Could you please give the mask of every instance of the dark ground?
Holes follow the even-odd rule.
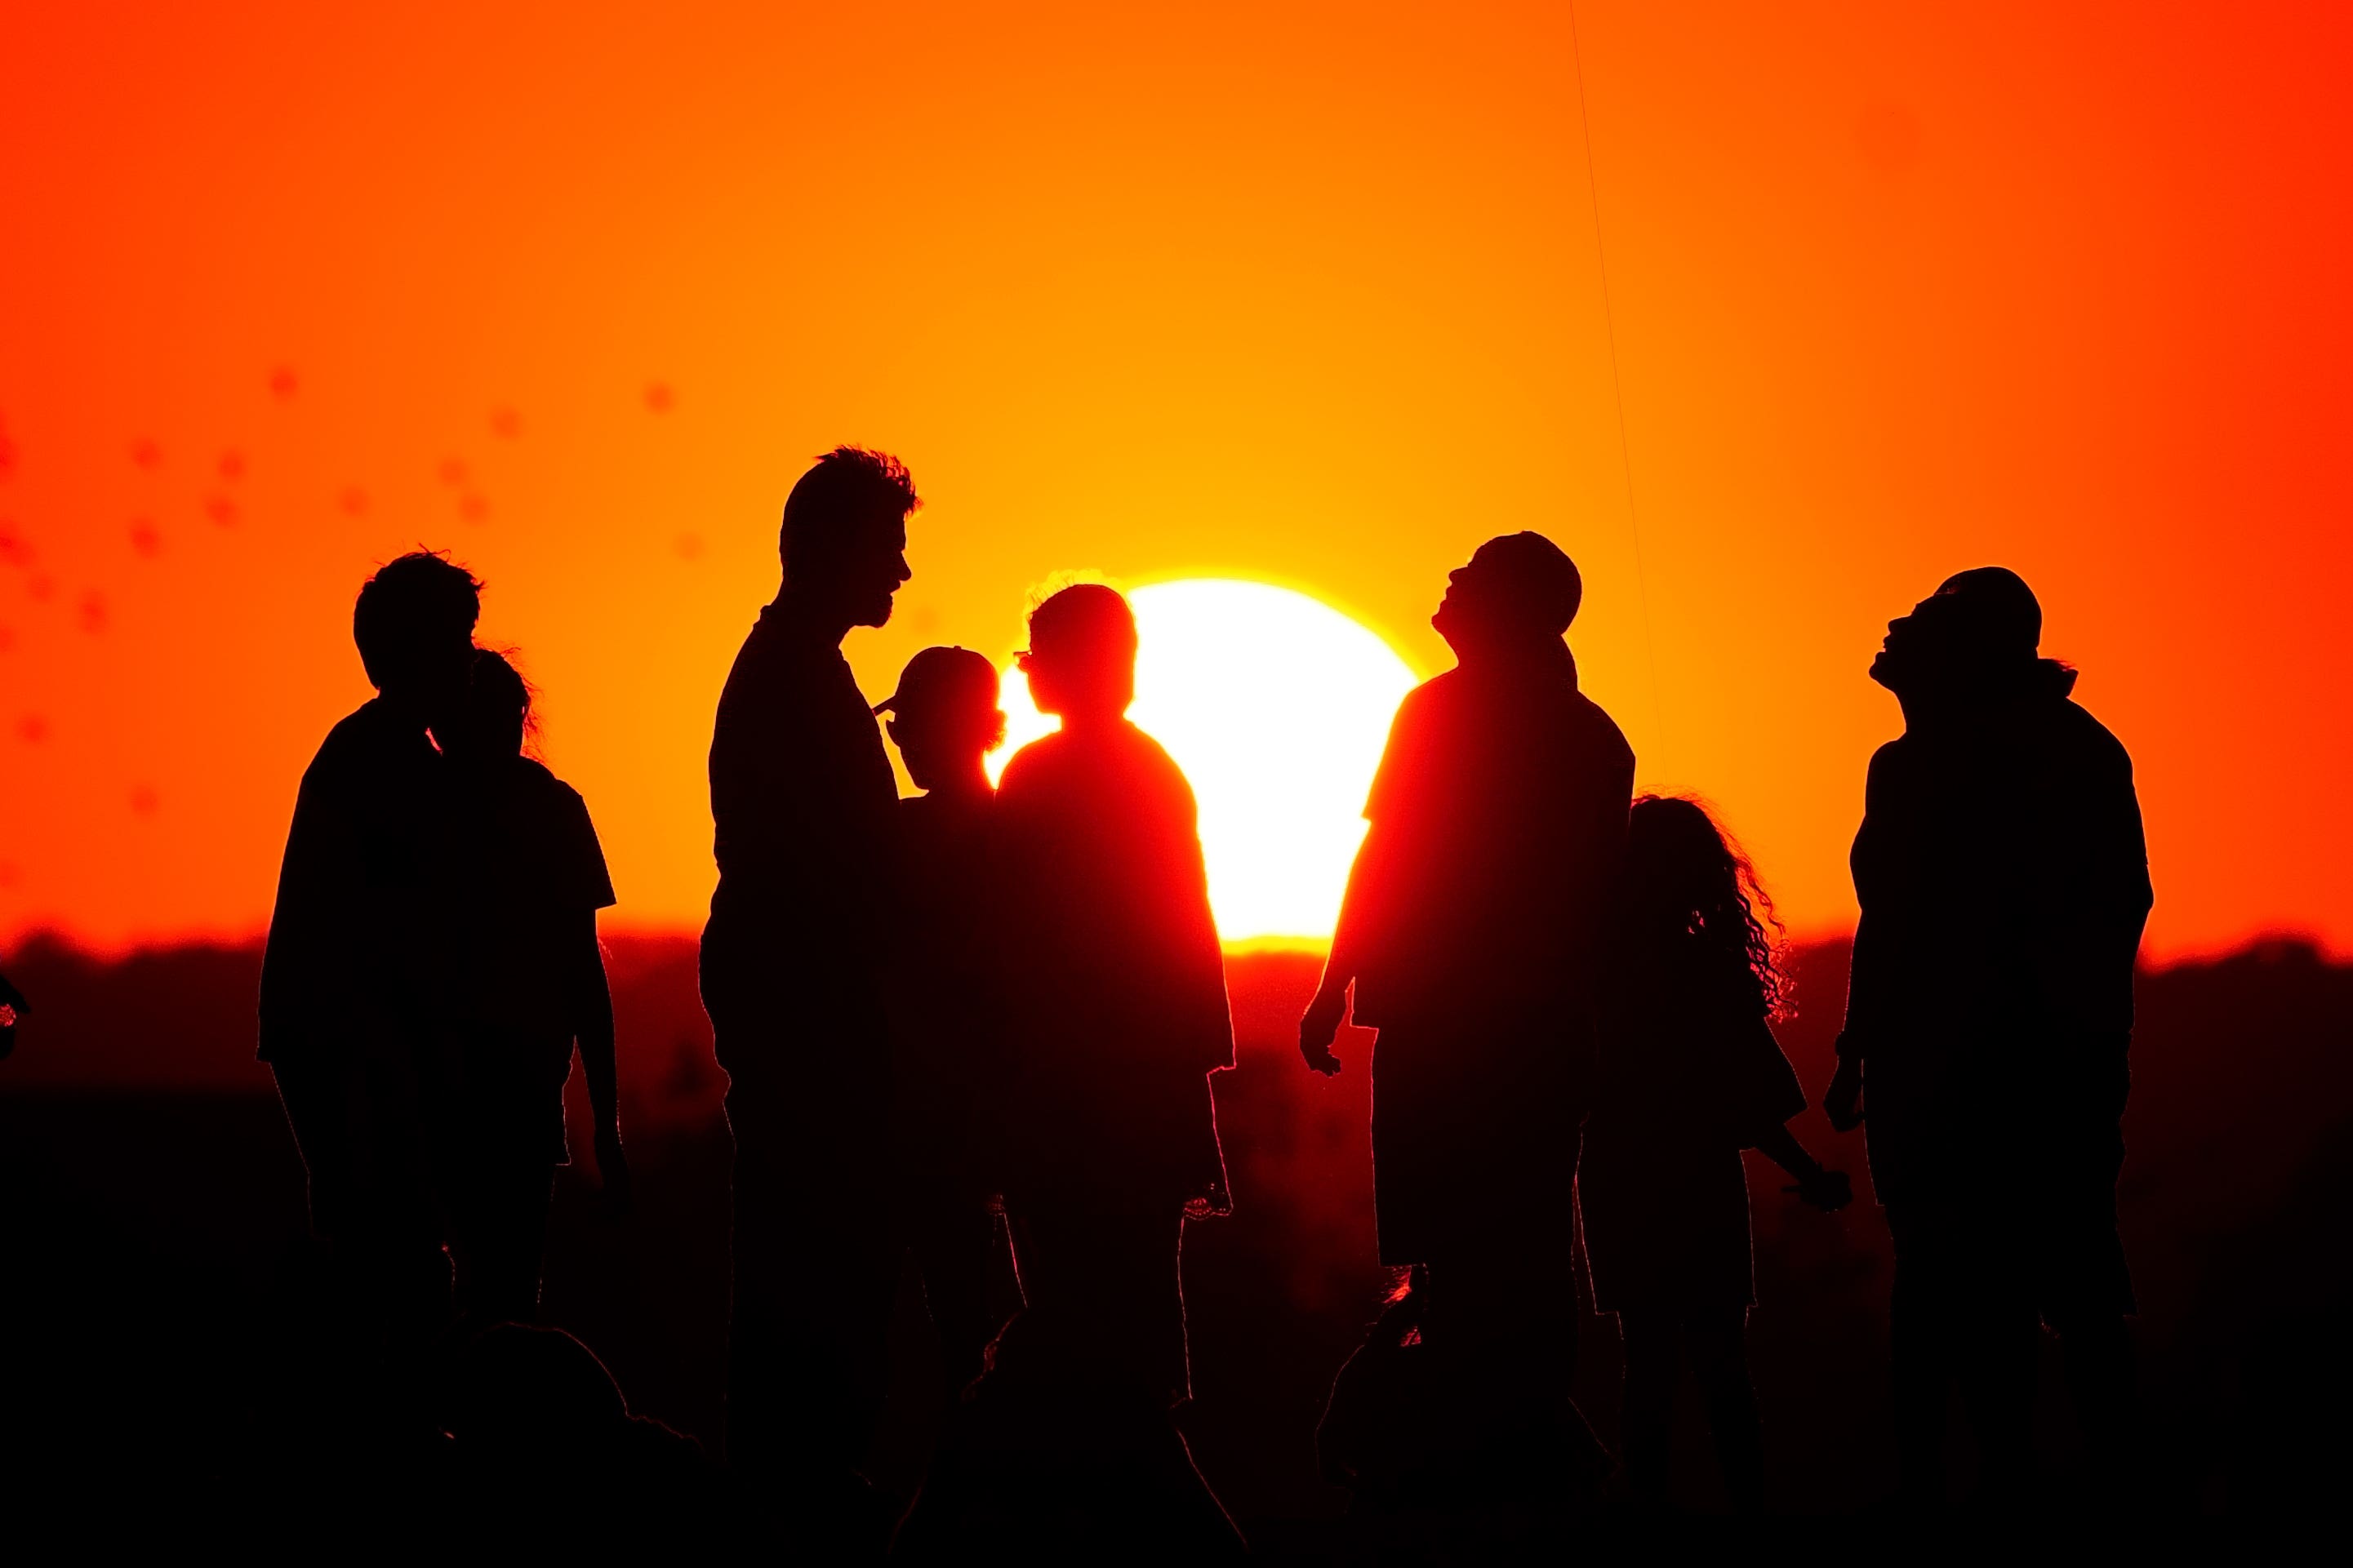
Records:
[[[255,952],[200,947],[145,952],[109,965],[37,940],[9,967],[37,1007],[0,1079],[0,1341],[7,1363],[0,1469],[17,1496],[118,1499],[117,1525],[181,1507],[231,1515],[315,1462],[322,1394],[307,1332],[322,1284],[304,1225],[301,1169],[250,1042]],[[2345,1245],[2353,1200],[2353,973],[2285,942],[2143,975],[2122,1211],[2143,1309],[2136,1328],[2158,1441],[2153,1506],[2181,1518],[2276,1515],[2342,1491],[2353,1396],[2353,1292]],[[1357,1342],[1387,1281],[1372,1257],[1365,1037],[1343,1042],[1349,1071],[1326,1082],[1299,1066],[1290,1038],[1316,962],[1262,952],[1229,963],[1242,1066],[1217,1081],[1238,1212],[1189,1229],[1185,1261],[1198,1399],[1186,1425],[1201,1468],[1262,1551],[1318,1558],[1345,1500],[1317,1481],[1312,1435],[1332,1373]],[[641,1202],[618,1228],[596,1215],[585,1174],[562,1173],[547,1271],[545,1314],[603,1355],[638,1411],[715,1442],[724,1352],[726,1148],[688,940],[639,938],[614,944],[628,1131]],[[1894,1486],[1884,1364],[1885,1233],[1867,1198],[1836,1217],[1795,1208],[1771,1171],[1752,1170],[1759,1300],[1750,1329],[1775,1499],[1793,1514],[1858,1513]],[[1783,1038],[1810,1091],[1825,1083],[1843,985],[1844,949],[1824,944],[1799,954],[1800,1016]],[[926,1444],[927,1331],[909,1300],[900,1327],[908,1371],[876,1467],[894,1486],[913,1485]],[[1588,1317],[1580,1400],[1604,1440],[1615,1441],[1617,1350],[1612,1324]],[[2041,1439],[2056,1488],[2067,1486],[2076,1447],[2052,1356],[2046,1356]],[[1865,1191],[1861,1138],[1837,1138],[1810,1111],[1799,1135]],[[1680,1476],[1694,1508],[1717,1500],[1693,1409]]]

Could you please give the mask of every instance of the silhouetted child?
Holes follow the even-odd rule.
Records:
[[[596,1159],[607,1197],[617,1208],[628,1201],[629,1179],[617,1129],[614,1019],[595,917],[616,901],[593,825],[581,796],[522,752],[532,706],[529,688],[503,657],[486,650],[478,655],[461,713],[442,740],[459,773],[457,886],[463,888],[459,1072],[450,1106],[447,1191],[461,1312],[476,1321],[529,1321],[535,1315],[554,1166],[568,1163],[562,1096],[576,1040],[594,1115]]]
[[[997,1181],[987,1161],[987,1094],[997,1072],[1003,1037],[998,934],[1003,891],[993,855],[994,790],[985,759],[1004,742],[1007,720],[997,702],[997,673],[986,657],[964,647],[933,647],[917,653],[902,671],[895,694],[877,707],[920,795],[900,801],[898,904],[889,988],[892,1012],[894,1117],[903,1220],[941,1344],[943,1375],[951,1399],[981,1373],[985,1349],[1004,1321],[991,1301],[992,1266],[997,1258]]]
[[[1852,1199],[1847,1177],[1813,1161],[1783,1124],[1806,1108],[1806,1099],[1768,1025],[1783,988],[1757,907],[1770,912],[1750,867],[1701,806],[1688,800],[1644,795],[1631,808],[1626,902],[1611,994],[1604,1006],[1602,1089],[1588,1128],[1578,1185],[1596,1309],[1618,1313],[1624,1352],[1624,1458],[1630,1490],[1644,1501],[1664,1500],[1672,1399],[1686,1359],[1698,1378],[1726,1487],[1736,1509],[1762,1506],[1762,1437],[1744,1349],[1746,1309],[1754,1301],[1748,1202],[1740,1151],[1754,1146],[1797,1179],[1790,1190],[1819,1208],[1837,1210]]]

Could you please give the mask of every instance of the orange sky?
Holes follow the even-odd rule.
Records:
[[[1546,6],[413,5],[369,21],[351,8],[202,5],[15,7],[0,75],[0,932],[55,921],[98,942],[259,926],[300,770],[328,724],[366,694],[347,636],[350,596],[373,563],[418,542],[451,547],[489,581],[485,639],[518,645],[545,695],[549,760],[589,796],[630,921],[692,921],[711,880],[702,770],[712,705],[735,642],[773,586],[776,513],[808,454],[847,438],[897,449],[925,490],[900,620],[850,650],[873,691],[923,642],[1014,647],[1024,588],[1055,568],[1091,567],[1133,581],[1211,572],[1302,585],[1361,616],[1426,671],[1444,659],[1424,620],[1447,570],[1489,532],[1543,528],[1587,568],[1589,606],[1574,637],[1592,690],[1635,741],[1644,784],[1705,791],[1746,837],[1795,925],[1825,930],[1852,919],[1844,861],[1869,750],[1896,730],[1894,704],[1862,675],[1884,621],[1959,566],[2013,564],[2044,596],[2048,650],[2084,668],[2079,696],[2133,748],[2151,832],[2159,954],[2294,926],[2353,948],[2342,605],[2352,559],[2352,14],[2339,7],[1669,5],[1584,0],[1578,9],[1641,563],[1638,575],[1567,12]]]

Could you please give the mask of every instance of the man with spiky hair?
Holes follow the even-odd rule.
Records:
[[[427,1056],[446,1007],[448,956],[434,869],[446,817],[444,764],[428,730],[448,719],[470,672],[480,584],[443,554],[416,551],[385,564],[362,589],[353,610],[353,637],[376,696],[333,727],[303,776],[288,839],[264,960],[259,995],[260,1058],[270,1065],[308,1175],[313,1230],[329,1245],[356,1305],[402,1337],[427,1333],[447,1304],[448,1274],[429,1194],[421,1100]]]
[[[780,529],[781,585],[739,651],[719,704],[709,766],[719,882],[702,945],[701,988],[730,1085],[725,1107],[735,1144],[727,1447],[732,1466],[805,1529],[854,1535],[884,1523],[860,1471],[887,1382],[887,1331],[901,1252],[890,1211],[891,1073],[880,975],[896,786],[875,717],[839,650],[850,629],[886,624],[896,591],[907,580],[906,519],[920,502],[904,465],[881,453],[845,446],[824,455],[792,488]]]

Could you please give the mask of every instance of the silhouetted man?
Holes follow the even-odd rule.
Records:
[[[1966,1386],[1989,1490],[2013,1489],[2024,1480],[2038,1316],[2061,1335],[2071,1388],[2094,1452],[2113,1462],[2129,1443],[2137,1415],[2126,1317],[2134,1302],[2115,1218],[2135,956],[2152,896],[2129,757],[2115,737],[2070,699],[2075,672],[2038,654],[2042,611],[2024,582],[2002,568],[1960,573],[1891,626],[1871,674],[1902,702],[1906,732],[1873,755],[1852,865],[1861,909],[1839,1068],[1825,1103],[1835,1125],[1851,1129],[1868,1108],[1870,1166],[1896,1244],[1893,1345],[1900,1454],[1907,1494],[1919,1504],[1941,1501],[1947,1396],[1957,1372]]]
[[[1002,1323],[991,1309],[988,1284],[998,1237],[992,1202],[998,1190],[991,1120],[1004,1044],[1000,937],[1006,890],[995,851],[995,792],[985,762],[1005,739],[1007,717],[998,705],[998,676],[987,658],[966,647],[933,647],[919,651],[904,668],[893,695],[877,707],[920,795],[898,802],[899,900],[889,988],[893,1021],[895,1106],[903,1220],[939,1339],[945,1391],[952,1399],[981,1373],[985,1349]]]
[[[1233,1065],[1222,955],[1208,895],[1194,796],[1183,774],[1157,743],[1128,721],[1138,637],[1126,600],[1103,584],[1077,584],[1048,597],[1029,617],[1030,647],[1020,661],[1039,710],[1061,717],[1062,729],[1023,748],[1005,769],[998,805],[1014,901],[1006,961],[1012,988],[1007,1206],[1015,1222],[1033,1331],[1081,1336],[1102,1394],[1163,1411],[1189,1394],[1178,1258],[1184,1217],[1225,1212],[1229,1203],[1208,1075]]]
[[[448,1271],[430,1196],[422,1100],[446,1024],[450,931],[436,869],[447,821],[446,769],[427,730],[460,700],[473,659],[480,584],[439,554],[415,552],[385,564],[359,593],[353,631],[368,678],[380,694],[334,726],[303,775],[285,851],[261,975],[259,1058],[270,1065],[309,1176],[312,1224],[367,1309],[416,1333],[447,1305]]]
[[[1572,1184],[1589,1085],[1597,947],[1625,850],[1633,755],[1609,716],[1582,695],[1564,635],[1581,604],[1581,578],[1567,556],[1540,534],[1523,532],[1489,541],[1456,573],[1432,624],[1456,653],[1459,667],[1419,686],[1401,704],[1365,812],[1370,825],[1354,868],[1322,984],[1300,1026],[1301,1050],[1313,1069],[1337,1072],[1330,1047],[1353,995],[1356,1020],[1379,1028],[1373,1067],[1375,1187],[1380,1259],[1390,1266],[1428,1265],[1424,1340],[1511,1364],[1510,1387],[1535,1389],[1565,1418],[1576,1342],[1570,1256]]]
[[[896,787],[875,719],[839,648],[850,628],[883,626],[908,572],[905,520],[919,502],[907,471],[894,458],[843,447],[822,457],[788,496],[780,532],[783,584],[740,649],[719,705],[709,766],[719,880],[702,948],[702,992],[731,1083],[725,1106],[734,1140],[733,1285],[727,1441],[731,1464],[761,1489],[785,1489],[784,1501],[814,1529],[853,1528],[871,1505],[859,1474],[884,1393],[886,1333],[901,1251],[890,1212],[890,1065],[879,974]]]

